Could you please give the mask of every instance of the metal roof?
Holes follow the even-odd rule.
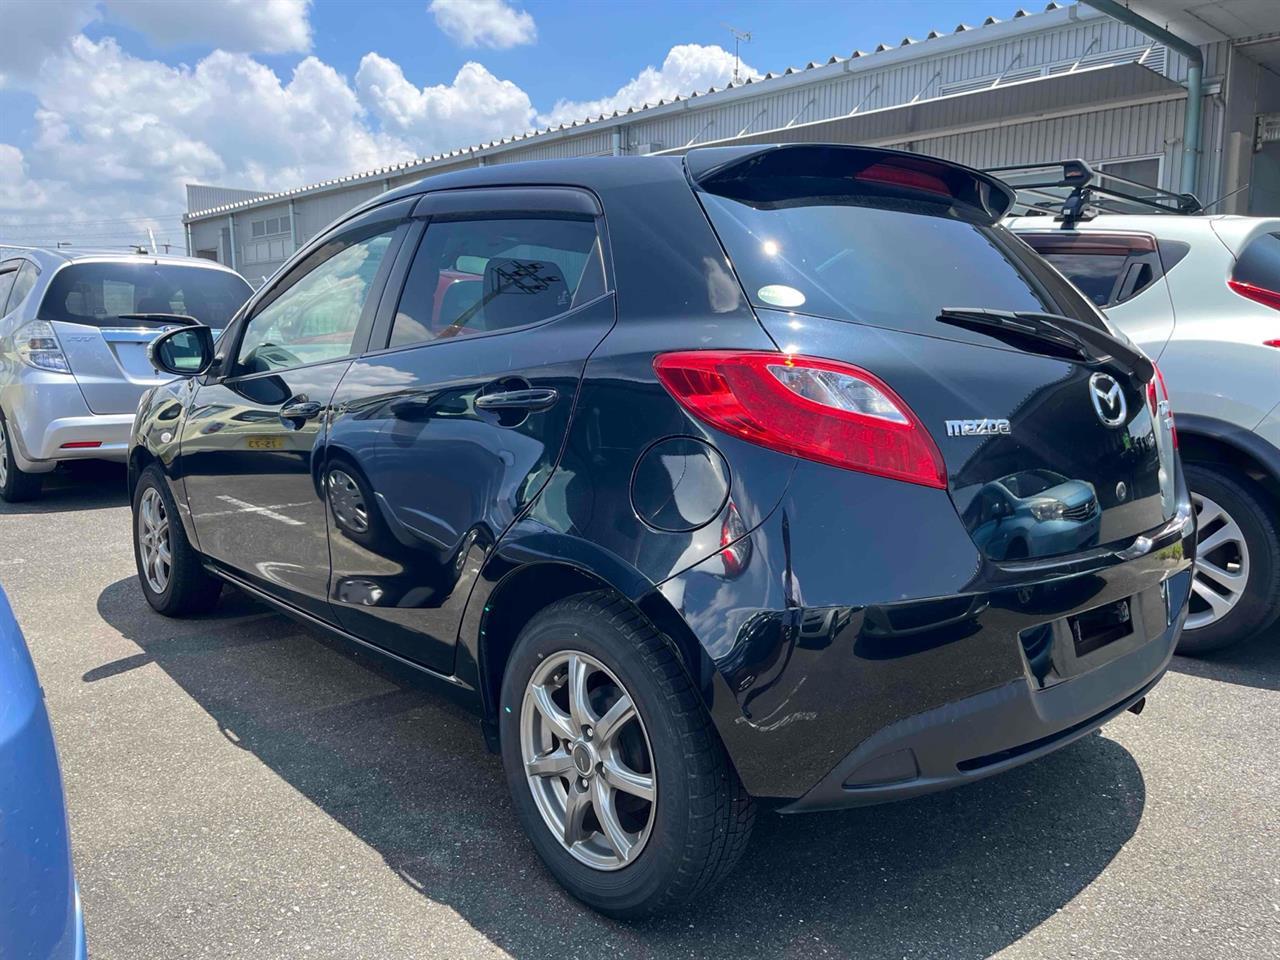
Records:
[[[788,67],[784,71],[730,83],[727,87],[710,89],[585,119],[398,163],[287,190],[189,212],[183,215],[183,223],[370,181],[420,172],[466,158],[480,158],[519,148],[539,139],[554,138],[623,125],[642,115],[647,119],[664,114],[699,107],[712,98],[717,106],[739,98],[775,92],[792,85],[815,83],[855,70],[874,69],[913,59],[936,55],[1021,33],[1047,29],[1069,20],[1104,16],[1091,8],[1049,1],[1041,14],[1032,14],[1020,8],[1009,21],[988,16],[978,27],[960,23],[949,34],[931,30],[923,39],[904,37],[896,44],[880,44],[871,52],[855,50],[847,56],[834,55],[822,63],[813,60],[803,67]]]

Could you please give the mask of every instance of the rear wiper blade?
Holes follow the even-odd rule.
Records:
[[[1038,315],[1026,315],[1009,311],[975,308],[943,307],[937,317],[938,321],[986,333],[1004,334],[1003,339],[1022,339],[1053,346],[1059,351],[1081,359],[1094,361],[1098,359],[1081,339],[1069,333]]]
[[[176,323],[184,325],[200,325],[200,321],[196,318],[191,316],[173,313],[155,312],[135,312],[116,315],[118,319],[141,320]]]
[[[1009,311],[980,308],[951,308],[943,307],[937,317],[938,321],[989,333],[994,333],[1048,344],[1062,352],[1097,364],[1118,366],[1141,384],[1151,380],[1154,375],[1154,368],[1151,362],[1141,351],[1093,324],[1059,314],[1031,311]]]

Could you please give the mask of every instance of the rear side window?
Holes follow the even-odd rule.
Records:
[[[165,314],[188,315],[215,329],[222,329],[253,291],[239,275],[222,270],[178,264],[141,261],[76,263],[65,266],[55,274],[41,304],[39,313],[40,319],[98,326],[157,326],[173,321],[164,319]],[[120,317],[130,314],[159,314],[153,318]]]
[[[428,226],[409,271],[394,318],[388,347],[398,347],[438,339],[509,330],[537,323],[566,312],[606,292],[599,243],[595,222],[589,219],[494,219],[484,220],[434,221]]]
[[[1233,270],[1232,279],[1271,291],[1280,291],[1280,234],[1271,233],[1258,236],[1248,244],[1238,259]]]
[[[943,307],[975,307],[1028,311],[1054,311],[1010,257],[995,228],[932,213],[926,205],[890,207],[870,204],[858,196],[818,196],[792,200],[743,199],[703,192],[703,203],[753,304],[761,307],[786,309],[917,333],[939,334],[936,317]]]

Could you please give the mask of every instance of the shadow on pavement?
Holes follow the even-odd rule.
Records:
[[[128,505],[127,472],[123,464],[104,461],[84,461],[64,464],[54,471],[45,475],[40,494],[35,500],[13,504],[0,502],[0,514],[38,514],[90,510]]]
[[[1016,771],[949,793],[878,808],[794,817],[762,812],[746,857],[724,887],[686,914],[631,927],[601,919],[566,896],[541,868],[512,815],[499,762],[486,752],[474,721],[466,712],[418,686],[412,672],[326,637],[228,589],[215,615],[183,622],[164,620],[150,610],[132,577],[109,585],[97,601],[101,616],[142,649],[139,653],[86,673],[88,683],[154,662],[209,713],[228,739],[257,758],[370,847],[408,884],[429,899],[450,905],[470,925],[513,956],[711,957],[850,956],[983,958],[1022,937],[1070,901],[1103,870],[1136,830],[1145,805],[1144,780],[1130,753],[1099,734]]]
[[[1174,657],[1170,670],[1197,677],[1270,690],[1280,690],[1280,621],[1253,639],[1202,658]]]

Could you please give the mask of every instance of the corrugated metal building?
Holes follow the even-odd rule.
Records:
[[[230,264],[256,284],[272,273],[297,247],[351,207],[387,189],[459,167],[561,157],[680,152],[692,146],[734,142],[835,141],[897,147],[982,167],[1082,157],[1118,174],[1173,190],[1181,183],[1188,61],[1185,56],[1088,6],[1050,3],[1044,12],[955,29],[843,56],[669,101],[266,195],[199,186],[188,187],[187,239],[190,252]],[[1229,22],[1182,36],[1199,45],[1203,59],[1203,115],[1196,192],[1205,201],[1254,183],[1214,208],[1215,212],[1280,213],[1280,5],[1274,0],[1223,0],[1216,7],[1230,12]],[[1185,12],[1186,0],[1132,0],[1148,15]]]

